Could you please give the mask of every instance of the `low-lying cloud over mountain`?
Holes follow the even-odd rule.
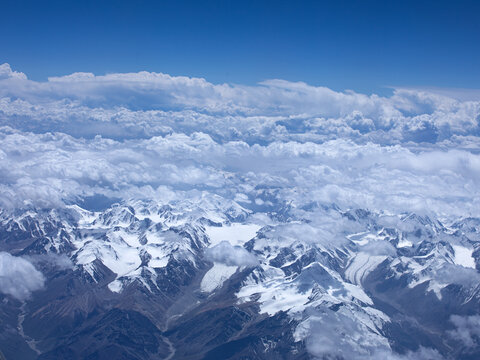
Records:
[[[36,269],[33,264],[26,259],[13,256],[6,252],[0,252],[0,292],[4,294],[8,294],[19,300],[24,300],[30,296],[32,291],[41,289],[44,285],[45,279],[41,272]]]
[[[207,259],[213,262],[218,262],[230,266],[240,266],[253,267],[258,265],[258,260],[249,252],[242,247],[238,246],[233,246],[227,241],[222,241],[222,242],[212,247],[207,249],[205,254]]]

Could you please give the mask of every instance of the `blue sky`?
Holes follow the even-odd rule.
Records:
[[[146,70],[171,74],[203,77],[214,83],[253,84],[266,79],[277,78],[330,87],[335,90],[352,89],[361,92],[385,92],[384,86],[412,87],[478,88],[480,83],[480,20],[480,1],[193,1],[16,1],[3,1],[0,16],[0,63],[7,62],[15,69],[25,73],[34,80],[42,80],[49,76],[63,75],[78,71],[85,71],[97,74]]]

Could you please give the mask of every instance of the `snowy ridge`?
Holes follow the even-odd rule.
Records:
[[[258,303],[260,313],[273,317],[284,312],[296,323],[294,337],[297,342],[310,341],[320,323],[327,321],[341,328],[348,322],[351,332],[344,340],[345,345],[367,354],[370,346],[392,352],[387,333],[393,318],[378,307],[370,284],[375,276],[407,284],[405,292],[425,285],[425,295],[432,292],[440,302],[446,288],[452,285],[461,286],[468,302],[478,297],[478,274],[475,269],[479,243],[458,230],[459,224],[448,226],[411,214],[402,214],[392,217],[361,210],[343,211],[334,206],[316,208],[310,213],[293,208],[287,209],[288,220],[267,212],[260,216],[231,201],[215,196],[167,204],[139,201],[116,204],[103,211],[93,212],[72,205],[62,212],[30,210],[14,216],[3,213],[1,223],[7,234],[38,234],[38,241],[28,247],[25,254],[60,253],[68,256],[76,269],[84,273],[93,283],[97,283],[102,270],[98,268],[99,262],[115,275],[106,287],[113,293],[120,294],[134,281],[152,294],[163,291],[162,275],[168,267],[178,272],[187,264],[201,273],[198,291],[208,297],[221,289],[234,274],[242,281],[235,295],[238,306],[252,302]],[[214,260],[205,255],[211,250],[217,250]],[[209,266],[200,271],[200,264],[205,263]],[[338,223],[338,227],[331,231],[333,223]]]
[[[345,272],[345,278],[353,284],[361,285],[363,279],[380,264],[387,258],[386,256],[370,255],[371,254],[361,252],[355,256],[348,267]]]
[[[214,263],[213,267],[205,274],[201,282],[200,287],[201,291],[209,293],[218,288],[222,286],[225,281],[237,271],[238,266],[229,266],[224,264],[218,263]]]

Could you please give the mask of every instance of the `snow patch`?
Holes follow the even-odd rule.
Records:
[[[108,287],[112,292],[119,293],[122,291],[123,287],[123,283],[120,280],[116,280],[108,284]]]
[[[266,313],[271,316],[272,316],[281,311],[287,311],[292,314],[302,312],[305,308],[311,294],[311,290],[304,293],[301,293],[296,286],[292,283],[285,284],[285,280],[283,277],[262,283],[248,285],[241,288],[237,295],[239,302],[246,302],[250,300],[253,295],[261,295],[257,301],[260,303],[260,313]]]
[[[241,246],[246,242],[255,237],[257,232],[261,227],[261,226],[254,224],[248,224],[234,223],[227,226],[216,227],[212,226],[206,226],[206,233],[210,240],[210,247],[220,243],[222,241],[228,241],[231,245],[236,246],[236,245]]]
[[[351,284],[347,283],[343,283],[343,285],[350,294],[353,297],[361,301],[366,304],[371,305],[373,305],[373,302],[369,296],[358,286]]]
[[[406,239],[403,239],[403,238],[398,242],[397,247],[398,248],[412,247],[413,246],[412,242]]]
[[[101,243],[98,241],[92,240],[94,241],[88,241],[77,253],[77,264],[84,265],[84,268],[92,275],[93,269],[89,269],[86,265],[93,262],[95,259],[99,259],[102,263],[112,271],[117,274],[117,277],[123,276],[134,270],[140,266],[141,262],[137,249],[128,247],[126,244],[112,243]]]
[[[237,266],[229,266],[224,264],[218,263],[214,263],[213,267],[205,274],[201,282],[200,287],[202,292],[207,292],[207,293],[211,292],[216,289],[221,287],[225,281],[229,279],[237,270]]]
[[[475,269],[475,260],[473,257],[473,249],[458,245],[452,245],[452,246],[454,250],[454,261],[456,265],[460,265],[469,268],[471,268]]]

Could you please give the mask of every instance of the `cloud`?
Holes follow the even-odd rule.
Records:
[[[419,347],[419,349],[415,351],[409,351],[404,354],[400,354],[389,351],[378,351],[372,354],[372,358],[371,356],[370,359],[381,360],[385,359],[396,360],[440,360],[445,359],[437,350],[423,347]]]
[[[24,256],[22,258],[31,262],[35,266],[46,266],[55,268],[61,270],[73,269],[74,266],[72,260],[65,254],[61,254],[49,253],[47,254],[38,254],[34,255]]]
[[[405,88],[397,87],[394,89],[401,90],[412,91],[417,92],[422,91],[426,93],[435,94],[440,95],[444,97],[451,98],[462,101],[480,101],[480,89],[462,88],[450,88],[428,87],[419,87]]]
[[[224,141],[241,139],[250,143],[280,140],[325,141],[341,136],[359,140],[393,144],[412,142],[416,143],[427,142],[434,143],[451,139],[455,136],[479,135],[478,117],[480,112],[480,101],[463,101],[422,90],[397,89],[391,97],[359,94],[351,91],[339,92],[323,87],[316,87],[300,82],[290,82],[283,80],[267,80],[255,86],[214,84],[202,79],[147,72],[99,75],[88,73],[76,73],[66,76],[49,78],[45,83],[28,80],[24,74],[10,70],[10,65],[2,64],[0,70],[0,111],[3,115],[1,123],[24,130],[41,132],[50,131],[61,131],[77,137],[101,135],[116,138],[144,138],[176,132],[189,134],[200,129],[214,138]]]
[[[468,288],[475,288],[480,282],[480,274],[475,269],[462,266],[445,263],[442,267],[435,271],[434,275],[438,282],[445,284],[456,284],[464,286]]]
[[[242,247],[238,246],[232,246],[228,241],[223,241],[218,244],[212,247],[205,250],[205,258],[213,262],[218,262],[230,266],[237,266],[254,267],[258,265],[259,263],[255,256]]]
[[[138,196],[155,197],[156,188],[168,186],[175,191],[206,190],[234,198],[239,191],[249,198],[266,205],[290,200],[299,208],[310,202],[333,203],[345,208],[353,207],[388,210],[394,213],[408,211],[445,216],[475,216],[479,199],[480,155],[462,150],[444,150],[434,149],[418,153],[400,146],[384,146],[370,143],[358,144],[350,140],[339,139],[320,143],[287,141],[276,141],[267,145],[251,144],[242,141],[216,142],[209,134],[195,132],[189,135],[176,133],[144,139],[115,140],[106,138],[80,139],[61,133],[36,134],[4,127],[0,129],[0,189],[2,206],[10,208],[32,203],[39,207],[58,206],[76,199],[100,194],[110,198],[126,199]],[[256,189],[245,187],[248,182],[258,184]],[[261,190],[275,188],[276,192]]]
[[[452,338],[461,342],[468,348],[466,352],[468,353],[472,348],[476,348],[477,350],[480,346],[480,315],[466,316],[452,315],[449,320],[454,324],[455,328],[454,330],[447,331],[447,334]]]
[[[4,64],[0,64],[0,80],[14,78],[22,80],[26,80],[27,78],[25,74],[20,72],[13,71],[10,66],[9,64],[5,63]]]
[[[439,360],[443,358],[436,350],[422,347],[415,351],[410,351],[404,354],[399,354],[392,351],[386,339],[365,326],[362,322],[347,313],[341,311],[334,312],[327,309],[323,312],[320,312],[312,316],[309,322],[309,334],[306,340],[307,351],[317,359],[326,359],[359,360],[376,359],[381,360],[385,359],[400,360]]]
[[[36,269],[33,264],[26,259],[13,256],[6,252],[0,252],[0,292],[10,295],[19,300],[25,300],[30,296],[32,292],[43,288],[45,280],[43,274]]]
[[[172,76],[148,72],[100,75],[77,73],[40,82],[33,81],[5,64],[0,67],[0,203],[2,207],[13,208],[30,205],[39,207],[60,206],[97,195],[123,200],[135,197],[159,197],[158,188],[180,193],[195,190],[208,191],[233,200],[240,192],[249,207],[265,209],[289,201],[295,208],[302,208],[312,202],[334,203],[343,208],[355,207],[385,210],[394,213],[409,211],[446,217],[476,216],[479,199],[480,172],[479,137],[480,102],[459,100],[421,90],[397,89],[391,97],[344,92],[281,80],[271,80],[252,86],[213,84],[204,79]]]
[[[300,244],[313,247],[317,246],[328,249],[333,249],[347,245],[347,239],[343,236],[339,236],[339,234],[347,234],[358,230],[358,225],[341,216],[338,212],[320,209],[316,209],[308,213],[300,211],[296,214],[301,218],[304,218],[307,223],[291,222],[282,223],[265,232],[266,237],[256,240],[256,245],[265,247],[284,246],[290,246],[294,247],[294,244]],[[297,212],[293,208],[290,217]]]
[[[392,256],[396,256],[396,250],[394,246],[390,243],[387,241],[382,240],[378,241],[374,241],[360,247],[360,251],[365,252],[369,254],[374,256],[385,255]]]

